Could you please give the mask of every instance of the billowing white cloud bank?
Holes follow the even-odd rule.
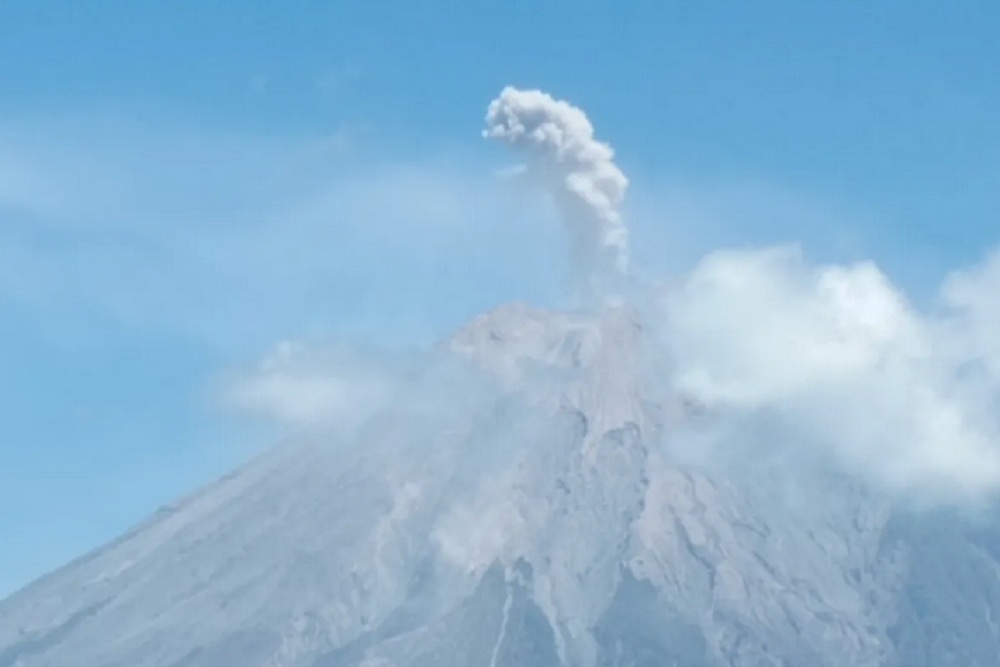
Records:
[[[671,385],[701,402],[713,413],[735,417],[767,415],[769,444],[812,449],[835,459],[848,470],[894,491],[937,497],[971,498],[1000,489],[1000,344],[1000,307],[988,295],[1000,294],[1000,253],[982,267],[954,274],[945,284],[940,311],[920,314],[874,264],[813,266],[794,248],[713,252],[663,297],[662,338],[673,366]],[[748,435],[736,431],[725,436],[731,443]]]

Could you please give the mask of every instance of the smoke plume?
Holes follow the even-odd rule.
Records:
[[[586,293],[607,292],[625,275],[628,265],[628,234],[622,220],[620,209],[628,183],[627,178],[613,161],[614,153],[610,146],[595,139],[593,127],[582,110],[538,90],[521,90],[507,86],[489,106],[484,137],[505,141],[528,157],[528,172],[539,177],[556,202],[572,237],[575,267],[582,288]]]

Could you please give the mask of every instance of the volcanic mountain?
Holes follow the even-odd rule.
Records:
[[[408,375],[405,389],[350,437],[313,435],[281,444],[241,469],[161,511],[116,540],[0,601],[0,667],[571,667],[649,665],[685,667],[990,666],[1000,664],[1000,540],[995,533],[946,513],[906,513],[835,472],[803,469],[795,485],[779,478],[789,468],[697,466],[672,457],[671,442],[711,415],[689,400],[658,390],[648,335],[631,309],[611,306],[596,313],[550,312],[514,304],[481,316],[439,346],[433,360]]]
[[[594,304],[584,312],[556,312],[509,304],[477,318],[416,364],[352,427],[305,435],[274,448],[241,469],[160,512],[114,541],[0,602],[0,667],[995,667],[1000,664],[1000,537],[991,511],[969,520],[955,510],[915,510],[823,457],[822,434],[800,427],[776,439],[766,405],[730,420],[727,407],[670,381],[672,368],[695,349],[694,371],[718,358],[737,368],[810,363],[825,371],[871,359],[880,369],[894,358],[881,353],[915,337],[891,338],[906,310],[872,267],[802,275],[818,289],[818,304],[801,305],[802,293],[759,278],[719,308],[688,312],[687,325],[722,321],[726,334],[742,335],[741,320],[763,315],[744,301],[780,301],[747,355],[700,345],[669,348],[620,295],[628,282],[628,234],[620,208],[629,183],[581,110],[542,92],[507,87],[488,109],[485,136],[508,144],[525,158],[524,172],[550,192],[569,234],[582,303]],[[801,342],[786,332],[797,303],[799,320],[817,316],[825,332],[805,355],[780,358]],[[946,409],[929,415],[934,432],[962,434],[961,411]],[[733,271],[716,261],[724,286],[741,286],[760,270]],[[890,394],[911,388],[918,373],[871,400],[906,406]],[[858,407],[861,398],[837,403],[828,420],[853,419],[836,406]],[[713,281],[702,277],[695,302],[711,297]],[[721,428],[734,448],[709,446]],[[871,436],[850,450],[878,448]],[[842,341],[853,335],[862,343],[860,351]],[[954,440],[941,436],[934,446],[951,447]]]

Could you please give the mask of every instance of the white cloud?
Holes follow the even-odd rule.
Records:
[[[1000,250],[978,266],[955,272],[948,277],[942,289],[942,301],[953,313],[947,333],[951,345],[955,347],[958,354],[963,354],[965,363],[981,363],[987,368],[992,379],[1000,379],[1000,297]]]
[[[386,366],[355,352],[342,349],[309,347],[301,343],[281,342],[253,369],[231,375],[220,382],[220,397],[224,404],[248,415],[274,421],[296,428],[324,428],[345,432],[353,430],[390,401],[397,388],[398,380]]]
[[[1000,286],[996,255],[980,269],[956,274],[947,281],[943,292],[947,309],[938,313],[919,313],[873,263],[811,266],[796,248],[713,252],[689,275],[665,293],[662,338],[670,352],[676,388],[702,401],[717,418],[739,424],[750,414],[769,415],[768,439],[790,448],[817,448],[848,469],[897,492],[969,498],[1000,488],[1000,414],[995,410],[998,370],[995,341],[1000,335],[994,302],[987,296]],[[744,433],[719,431],[728,435],[718,445],[723,450]],[[967,373],[970,362],[985,362],[980,375]]]

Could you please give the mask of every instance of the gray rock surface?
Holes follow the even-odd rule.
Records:
[[[684,402],[647,391],[641,328],[626,310],[612,310],[598,317],[548,313],[514,305],[476,319],[441,347],[442,359],[460,359],[477,371],[443,363],[412,378],[412,401],[389,407],[351,439],[309,438],[283,444],[229,476],[160,512],[122,537],[0,602],[0,667],[468,667],[648,666],[719,667],[996,667],[1000,662],[1000,533],[987,517],[976,522],[953,513],[905,512],[832,471],[802,466],[791,481],[781,465],[694,467],[671,457],[669,443],[675,424],[693,417]]]

